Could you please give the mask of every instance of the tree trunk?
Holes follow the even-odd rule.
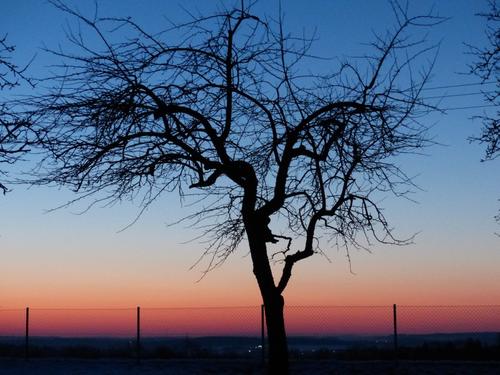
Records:
[[[284,300],[282,296],[278,291],[274,283],[272,272],[267,254],[265,243],[260,235],[251,236],[256,232],[247,230],[255,276],[257,280],[265,308],[266,322],[268,341],[268,374],[278,375],[287,375],[289,370],[288,357],[288,349],[284,318]]]
[[[264,297],[264,301],[266,320],[268,343],[268,374],[282,374],[284,375],[289,373],[288,350],[287,339],[284,318],[284,298],[275,291],[274,295]]]
[[[255,214],[256,190],[256,183],[245,189],[242,211],[246,231],[253,265],[253,271],[259,287],[265,308],[266,321],[268,341],[268,374],[277,375],[287,375],[289,372],[288,353],[288,349],[284,318],[284,300],[282,296],[278,291],[274,281],[272,272],[267,252],[266,240],[264,234],[269,231],[268,225],[269,219],[265,217],[257,217]]]

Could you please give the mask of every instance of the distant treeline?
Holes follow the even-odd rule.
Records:
[[[394,359],[411,360],[449,360],[472,361],[500,361],[500,334],[498,334],[498,340],[494,342],[471,338],[448,340],[432,340],[415,342],[414,338],[402,343],[397,350],[386,340],[349,340],[333,338],[290,338],[290,357],[296,359],[378,360],[390,360]],[[207,337],[187,338],[152,338],[143,340],[140,350],[140,357],[147,359],[220,358],[234,358],[259,359],[263,356],[259,338],[245,337]],[[138,354],[136,341],[126,339],[110,339],[100,338],[78,339],[45,338],[32,341],[26,354],[26,348],[20,340],[0,342],[0,357],[23,357],[27,354],[32,358],[80,358],[89,359],[112,358],[137,358]]]

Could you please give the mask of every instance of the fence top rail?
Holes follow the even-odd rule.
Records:
[[[285,308],[389,308],[393,309],[393,305],[285,305]]]
[[[144,306],[127,307],[29,307],[30,311],[135,311],[138,307],[142,310],[210,310],[233,309],[259,309],[263,305],[249,305],[245,306],[201,306],[163,307],[159,306],[153,307]],[[332,309],[351,309],[374,308],[392,309],[394,305],[285,305],[285,308],[303,308]],[[478,304],[476,305],[395,305],[399,308],[500,308],[500,304]],[[27,307],[4,308],[0,307],[0,312],[16,312],[25,311]]]
[[[29,307],[29,310],[33,312],[34,311],[132,311],[136,309],[136,307],[132,308],[116,308],[94,307],[85,307],[81,308],[77,307],[76,308],[70,307]],[[25,311],[27,308],[18,308],[6,309],[0,308],[0,312],[7,311]]]
[[[260,309],[262,305],[253,305],[249,306],[215,306],[199,307],[195,306],[173,307],[147,307],[140,306],[130,307],[62,307],[29,307],[29,311],[135,311],[138,307],[142,310],[209,310],[232,309]],[[0,312],[7,311],[25,311],[27,308],[0,308]]]
[[[249,305],[247,306],[215,306],[195,307],[197,306],[190,307],[186,306],[180,307],[142,307],[141,305],[141,310],[209,310],[232,309],[257,309],[261,308],[261,305]]]
[[[406,305],[393,304],[389,305],[285,305],[285,308],[348,308],[388,308],[392,309],[394,305],[398,308],[500,308],[500,304],[482,305]]]
[[[399,307],[406,308],[500,308],[500,304],[492,304],[490,305],[484,304],[480,305],[397,305],[398,309]]]

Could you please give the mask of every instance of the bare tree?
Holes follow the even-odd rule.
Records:
[[[100,38],[100,45],[88,45],[82,33],[68,33],[69,39],[82,53],[51,52],[62,59],[61,74],[50,78],[54,91],[29,100],[38,119],[34,127],[47,154],[41,165],[47,172],[34,183],[67,185],[85,196],[97,194],[96,200],[115,200],[140,195],[145,208],[164,192],[174,192],[182,197],[188,196],[186,188],[195,191],[199,206],[198,212],[186,218],[195,222],[210,241],[204,255],[208,262],[207,272],[221,264],[245,239],[249,246],[254,273],[265,307],[269,345],[269,372],[287,374],[288,362],[283,293],[298,262],[322,251],[323,246],[365,247],[374,242],[404,244],[411,240],[400,240],[395,237],[379,203],[385,195],[404,196],[413,185],[411,180],[395,162],[398,155],[417,152],[427,144],[426,128],[419,120],[430,108],[421,100],[421,91],[428,78],[435,54],[432,46],[411,36],[415,29],[428,27],[442,21],[432,15],[410,17],[405,9],[394,2],[395,26],[382,35],[376,35],[368,56],[339,63],[337,71],[330,75],[303,74],[314,60],[308,53],[312,40],[294,37],[285,33],[282,19],[274,21],[253,15],[250,6],[243,5],[209,16],[197,16],[162,33],[153,35],[129,19],[88,18],[59,2],[53,1],[58,8],[74,16]],[[128,34],[122,42],[116,42],[120,34],[107,34],[103,31],[109,23],[115,32]],[[273,274],[273,261],[279,270]]]
[[[485,159],[488,160],[494,159],[500,155],[500,127],[499,120],[500,94],[500,9],[497,7],[496,0],[489,0],[489,13],[480,13],[479,16],[483,17],[487,22],[486,34],[488,41],[488,45],[482,48],[473,46],[470,46],[471,52],[476,58],[475,62],[471,67],[470,72],[479,77],[484,83],[493,79],[496,83],[496,90],[483,94],[486,100],[497,107],[496,116],[483,116],[483,128],[481,136],[475,139],[487,145]]]
[[[20,133],[24,130],[27,123],[14,114],[14,111],[6,100],[2,101],[0,96],[0,164],[12,164],[22,153],[26,152],[27,143],[21,139]],[[20,68],[11,61],[12,54],[14,53],[15,49],[12,45],[8,44],[6,36],[0,37],[0,91],[11,89],[19,84],[19,79],[31,83],[29,79],[24,76],[24,70],[27,68]],[[0,181],[0,189],[5,194],[8,188]],[[0,168],[0,175],[6,174]]]
[[[489,10],[487,13],[480,13],[479,16],[483,17],[487,23],[486,33],[488,45],[484,47],[469,46],[471,52],[477,59],[470,68],[470,73],[475,75],[480,78],[483,82],[487,82],[493,79],[496,84],[496,90],[485,92],[484,97],[486,101],[496,106],[496,113],[493,115],[485,115],[481,117],[483,126],[480,136],[471,139],[487,145],[484,160],[492,160],[500,155],[500,124],[499,120],[500,116],[500,20],[500,9],[497,5],[496,0],[488,0]],[[495,218],[500,223],[500,213]]]

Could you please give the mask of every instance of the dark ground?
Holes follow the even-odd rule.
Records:
[[[236,360],[217,360],[213,359],[199,360],[144,360],[139,364],[132,360],[104,359],[99,360],[61,359],[31,359],[27,361],[20,359],[0,359],[0,375],[42,375],[46,374],[55,375],[116,375],[120,374],[129,375],[161,375],[168,374],[177,375],[210,374],[224,375],[231,374],[242,374],[255,375],[263,373],[262,367],[254,361]],[[292,374],[322,375],[339,374],[349,374],[366,375],[370,374],[447,375],[500,375],[500,362],[418,361],[401,361],[397,363],[389,361],[362,361],[312,360],[310,361],[294,361],[291,365]]]

